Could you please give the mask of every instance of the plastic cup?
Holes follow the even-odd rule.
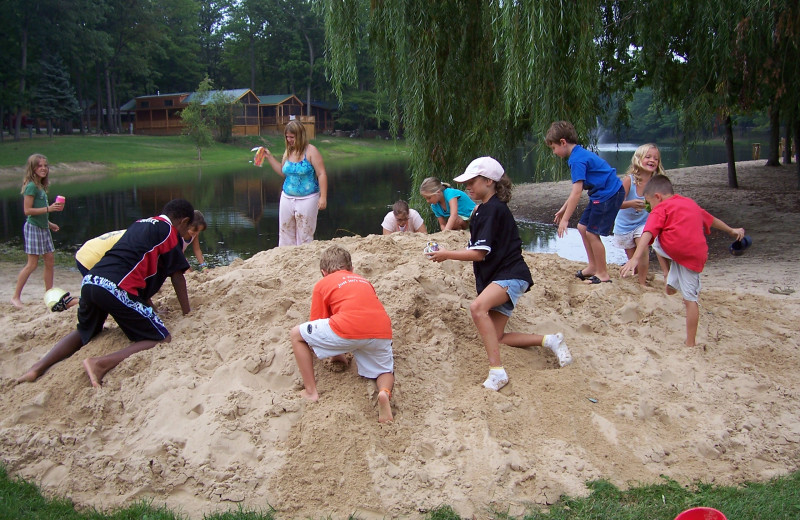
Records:
[[[56,195],[55,202],[57,203],[64,204],[65,202],[65,197],[58,195],[57,197]]]
[[[715,509],[707,507],[697,507],[685,511],[679,514],[674,520],[727,520],[723,513]]]

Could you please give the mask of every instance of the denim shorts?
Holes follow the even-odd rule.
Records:
[[[509,300],[502,304],[491,309],[506,316],[511,316],[519,298],[526,292],[530,285],[526,281],[515,279],[511,279],[509,280],[497,280],[492,282],[505,289],[509,297]]]
[[[621,188],[614,196],[603,202],[594,201],[590,200],[581,216],[579,223],[586,226],[588,232],[601,236],[608,236],[612,232],[617,214],[625,198],[625,193],[624,188]]]

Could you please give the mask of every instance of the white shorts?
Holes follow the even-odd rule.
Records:
[[[670,260],[670,267],[666,282],[667,285],[678,291],[680,291],[684,300],[696,302],[699,300],[699,295],[701,288],[700,273],[694,271],[677,263],[668,255],[663,250],[657,237],[653,244],[653,248],[658,255]]]
[[[613,237],[613,242],[616,247],[627,250],[636,248],[635,239],[642,236],[644,229],[644,223],[631,232],[619,234],[615,233]]]
[[[392,340],[376,338],[360,339],[349,339],[339,337],[330,327],[328,319],[321,319],[302,323],[299,327],[302,338],[313,350],[319,359],[324,359],[342,354],[352,353],[357,365],[359,376],[375,379],[380,375],[386,373],[393,373],[393,363]]]

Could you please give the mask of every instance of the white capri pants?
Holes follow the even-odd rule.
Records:
[[[303,197],[293,197],[282,192],[279,207],[279,247],[304,244],[313,241],[317,223],[318,207],[320,196],[319,192]]]

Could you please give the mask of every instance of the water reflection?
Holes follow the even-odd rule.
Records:
[[[237,258],[246,258],[277,245],[278,209],[282,179],[269,168],[256,168],[245,164],[130,175],[119,175],[82,184],[61,184],[54,178],[50,198],[63,194],[67,200],[65,211],[51,217],[62,229],[53,235],[58,251],[74,252],[87,240],[112,230],[125,228],[136,219],[157,214],[166,202],[177,197],[186,198],[205,214],[209,227],[200,237],[201,246],[210,265],[225,265]],[[347,162],[326,164],[330,179],[328,209],[319,213],[316,238],[322,240],[351,235],[381,234],[380,224],[391,204],[399,198],[409,199],[412,189],[407,161],[393,159],[358,165]],[[526,249],[537,252],[550,252],[578,261],[586,260],[579,234],[573,228],[564,239],[557,239],[553,225],[520,222],[520,229]],[[0,190],[0,212],[3,216],[0,242],[21,249],[24,217],[19,189]],[[679,159],[681,151],[662,147],[662,158],[666,168],[695,164],[724,163],[724,150],[719,147],[696,147],[687,158]],[[529,182],[536,176],[531,170],[534,159],[521,150],[506,170],[515,183]],[[600,148],[600,154],[621,172],[626,169],[636,145],[619,144]],[[607,243],[610,262],[624,263],[624,252]],[[568,170],[562,169],[559,178],[568,178]],[[736,151],[744,158],[746,145]]]

